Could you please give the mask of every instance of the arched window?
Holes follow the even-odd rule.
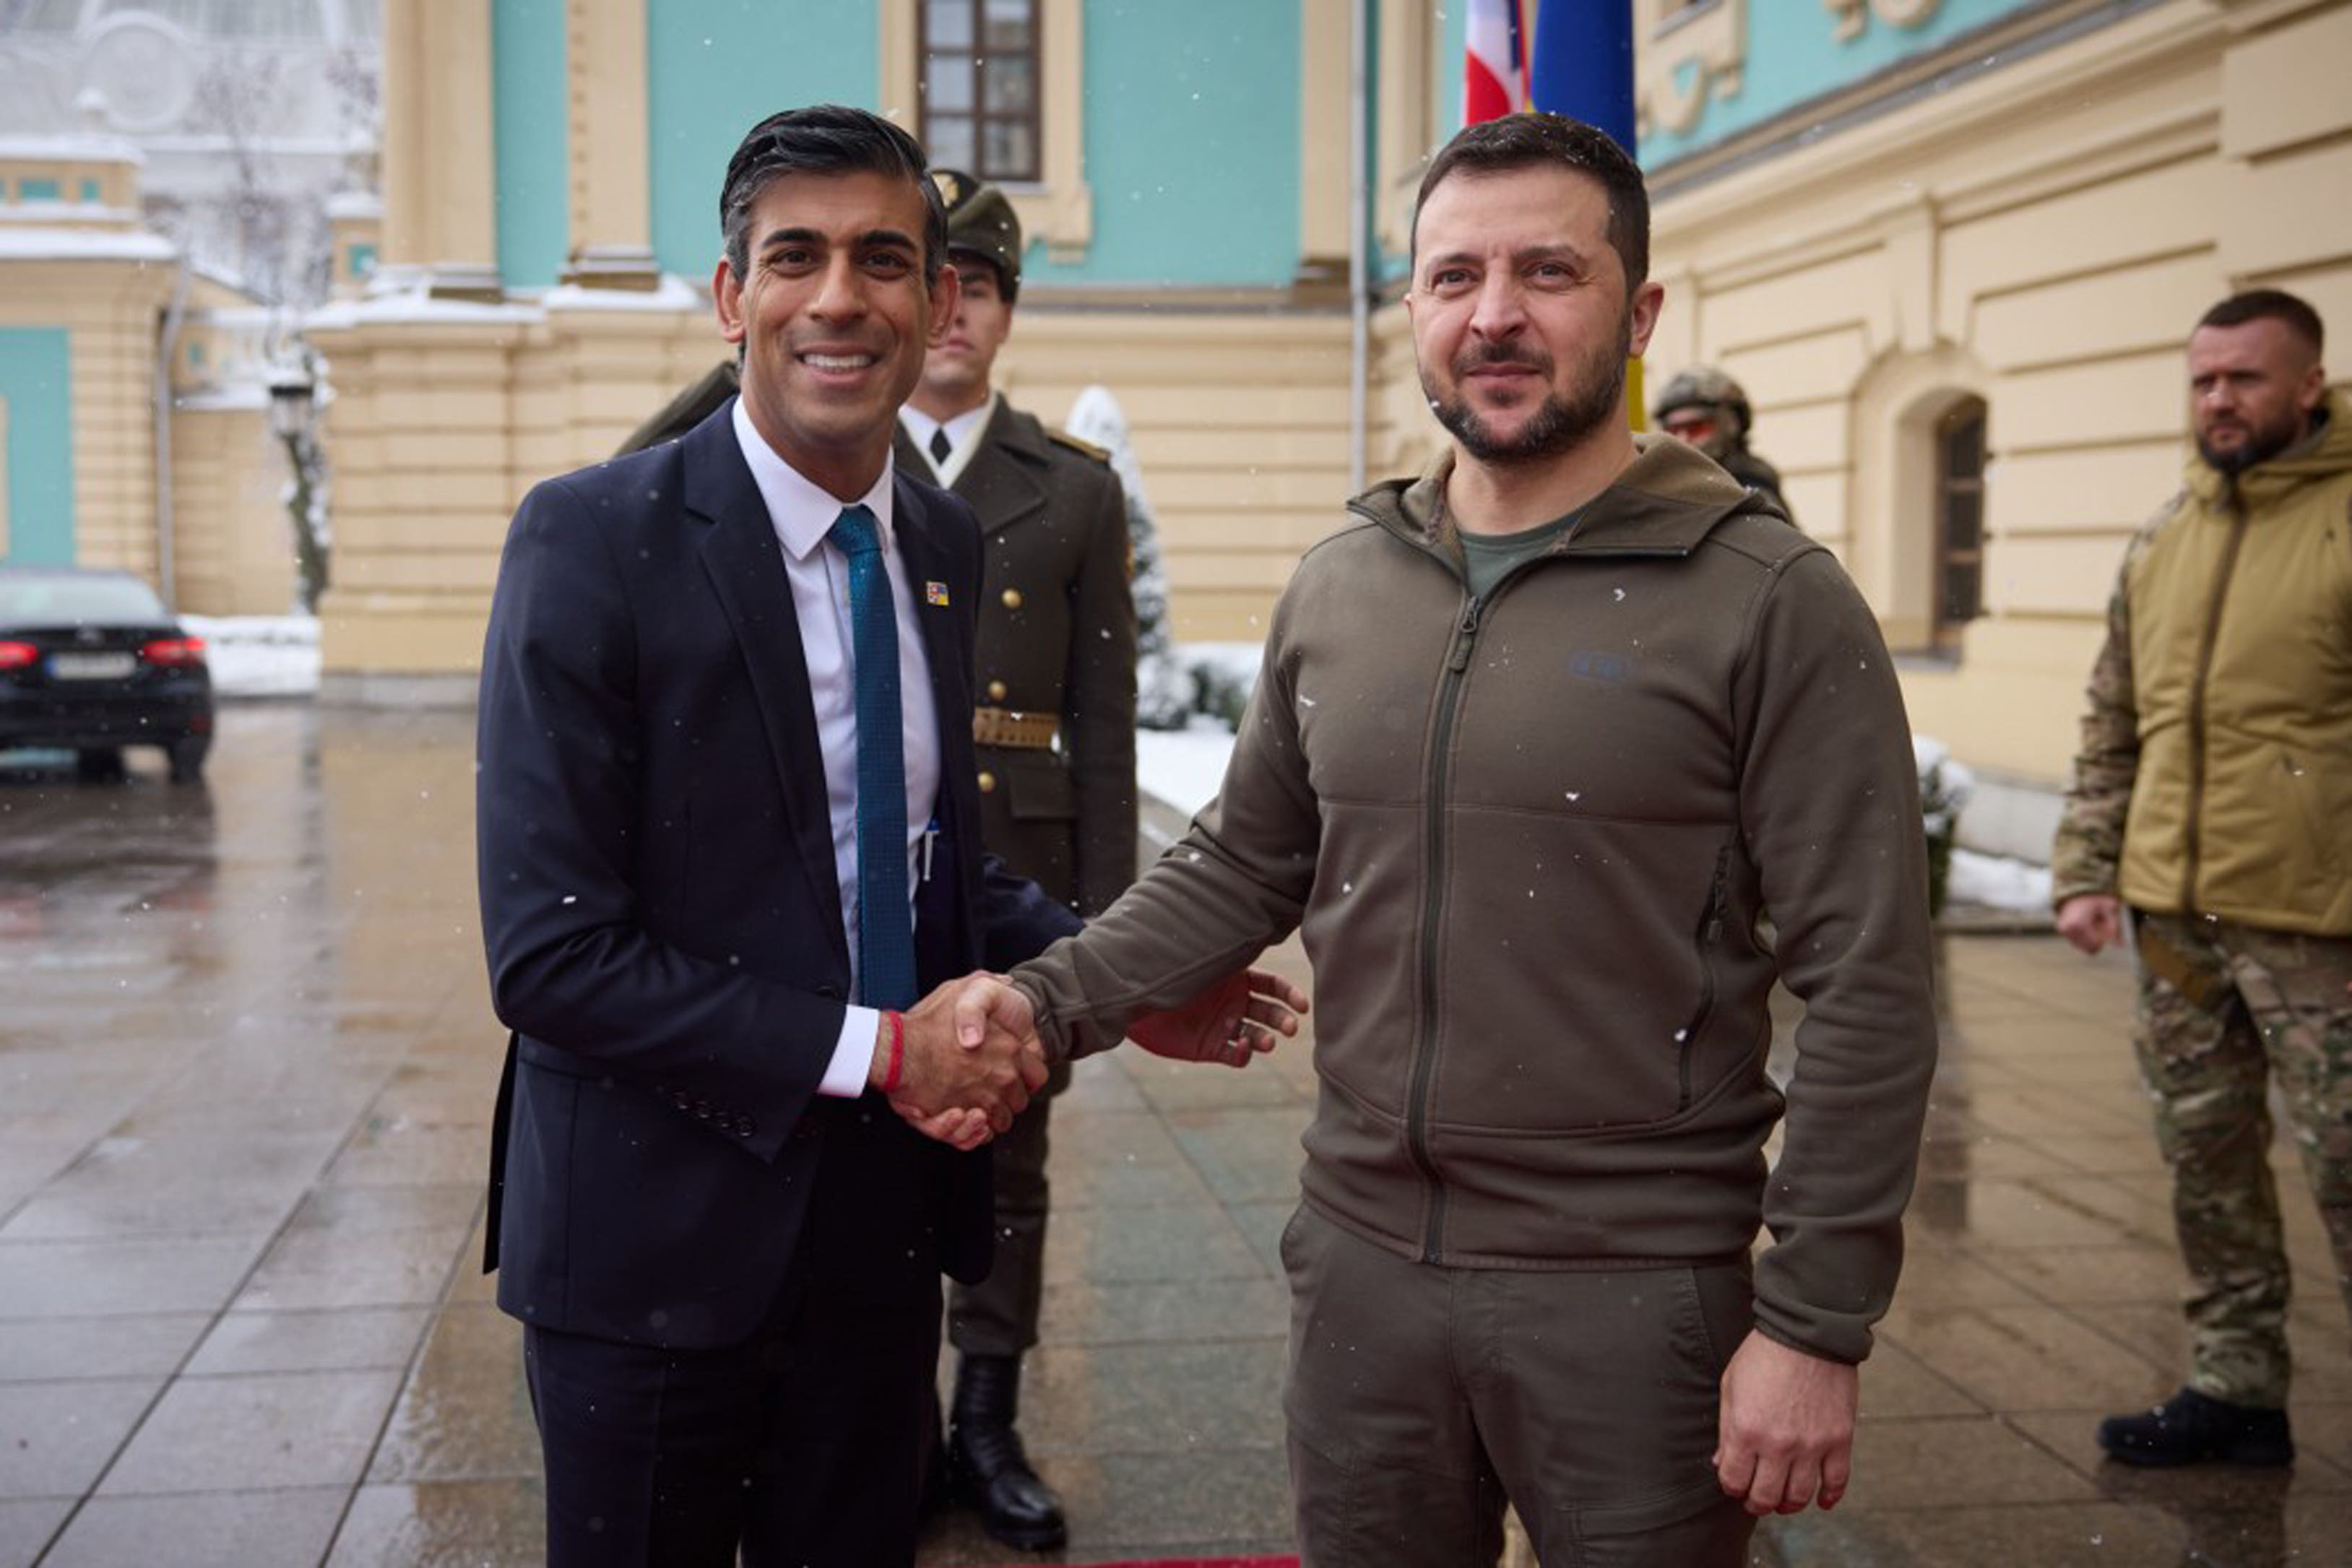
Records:
[[[921,106],[919,137],[935,165],[961,169],[988,182],[1036,183],[1043,177],[1039,0],[924,0],[920,12]]]
[[[1957,657],[1964,626],[1982,614],[1984,562],[1984,475],[1987,453],[1987,409],[1983,400],[1969,396],[1953,404],[1937,422],[1935,435],[1936,538],[1932,559],[1934,577],[1931,591],[1933,646],[1939,653]]]

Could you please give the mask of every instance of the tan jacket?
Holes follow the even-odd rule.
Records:
[[[1641,437],[1641,455],[1566,538],[1474,602],[1439,507],[1444,473],[1380,486],[1350,505],[1357,520],[1306,555],[1278,604],[1263,668],[1217,802],[1105,917],[1018,971],[1057,1050],[1099,1049],[1137,1010],[1174,1001],[1299,926],[1316,974],[1318,1112],[1306,1137],[1305,1199],[1335,1223],[1400,1254],[1457,1266],[1533,1269],[1738,1260],[1763,1219],[1780,1239],[1759,1267],[1759,1322],[1777,1338],[1832,1358],[1861,1360],[1892,1290],[1936,1044],[1922,823],[1900,693],[1873,616],[1831,554],[1751,502],[1719,468],[1672,439]],[[1763,1146],[1784,1105],[1764,1068],[1774,974],[1806,1001],[1784,1153],[1768,1189]],[[1753,936],[1769,903],[1778,953]]]
[[[983,591],[980,608],[975,701],[982,709],[1055,719],[1058,737],[1053,749],[980,745],[983,830],[990,851],[1061,901],[1089,915],[1107,906],[1135,878],[1138,830],[1136,783],[1136,615],[1129,586],[1128,520],[1123,487],[1103,456],[999,399],[951,491],[973,506],[983,535]],[[899,469],[930,483],[935,472],[901,426],[896,441]]]
[[[2060,903],[2081,893],[2116,893],[2134,907],[2159,913],[2208,915],[2268,928],[2332,936],[2352,935],[2352,399],[2336,392],[2315,437],[2232,478],[2192,457],[2184,491],[2134,538],[2110,603],[2108,636],[2093,673],[2081,746],[2053,854],[2053,894]]]

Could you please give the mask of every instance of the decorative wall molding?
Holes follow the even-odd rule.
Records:
[[[1675,0],[1635,0],[1635,37],[1644,42],[1636,51],[1636,112],[1638,135],[1648,136],[1655,128],[1680,134],[1693,128],[1709,99],[1738,94],[1742,84],[1747,44],[1747,0],[1699,0],[1695,4],[1680,4]]]
[[[1925,25],[1940,9],[1941,0],[1822,0],[1834,21],[1833,37],[1843,43],[1863,35],[1871,14],[1887,25],[1906,28],[1916,28]]]

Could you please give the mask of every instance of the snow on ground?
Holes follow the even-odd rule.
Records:
[[[1138,776],[1141,789],[1188,816],[1197,813],[1218,792],[1234,738],[1219,721],[1195,715],[1191,728],[1181,731],[1140,730],[1138,735]]]
[[[2050,912],[2053,885],[2052,873],[2047,866],[1955,848],[1947,885],[1949,902],[2039,915]]]
[[[302,616],[264,617],[215,617],[184,614],[177,618],[191,635],[203,639],[216,695],[226,697],[299,695],[316,692],[320,675],[319,632],[316,618]]]
[[[1142,789],[1188,816],[1197,813],[1214,795],[1220,786],[1233,738],[1217,721],[1195,715],[1193,727],[1179,732],[1141,731],[1138,742],[1138,778]],[[1957,848],[1953,852],[1948,892],[1951,903],[2020,913],[2044,914],[2049,910],[2052,882],[2048,867]],[[1181,650],[1188,664],[1192,662],[1194,644]]]

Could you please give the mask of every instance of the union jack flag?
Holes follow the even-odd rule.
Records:
[[[1527,54],[1519,0],[1469,0],[1466,20],[1466,70],[1464,109],[1465,124],[1475,124],[1528,109]]]

